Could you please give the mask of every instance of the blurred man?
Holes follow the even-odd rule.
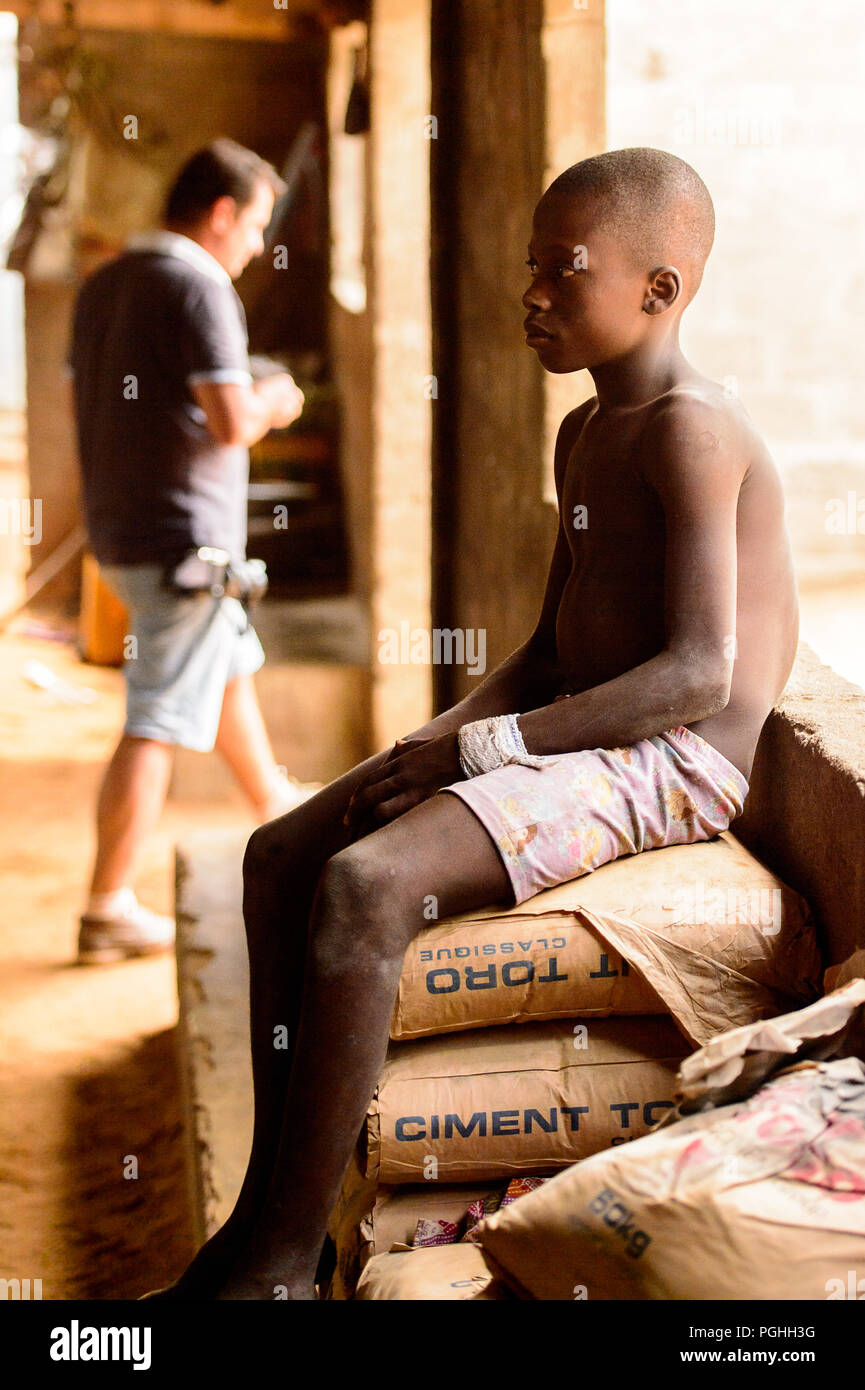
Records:
[[[263,823],[296,805],[298,793],[276,767],[252,680],[265,656],[239,598],[214,595],[209,586],[218,551],[239,569],[245,560],[249,445],[299,416],[304,399],[290,376],[282,372],[253,383],[249,368],[244,311],[232,282],[264,248],[263,234],[283,185],[273,167],[232,141],[220,139],[194,154],[180,171],[167,197],[163,228],[135,237],[123,254],[98,270],[81,289],[75,312],[70,355],[85,510],[91,548],[109,585],[130,609],[130,638],[124,669],[127,688],[126,723],[101,788],[97,817],[98,843],[90,894],[80,921],[78,955],[81,962],[117,960],[168,949],[174,941],[174,922],[139,905],[131,885],[137,852],[162,811],[176,746],[221,752]]]

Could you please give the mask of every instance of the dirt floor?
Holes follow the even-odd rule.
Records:
[[[0,827],[0,1069],[0,1277],[41,1279],[44,1300],[131,1298],[177,1274],[192,1254],[174,1041],[177,1001],[173,955],[125,964],[86,968],[73,965],[79,914],[94,851],[93,810],[103,767],[112,751],[122,723],[123,693],[120,671],[81,664],[72,641],[63,643],[22,634],[20,622],[0,638],[0,780],[3,809]],[[172,912],[174,843],[191,827],[255,826],[235,804],[170,800],[142,861],[136,888],[141,902],[159,911]],[[98,697],[91,704],[69,704],[29,683],[24,673],[33,661]]]

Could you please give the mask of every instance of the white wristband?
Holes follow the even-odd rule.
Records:
[[[461,727],[458,732],[460,763],[466,777],[471,778],[508,764],[517,764],[542,769],[545,765],[543,758],[530,755],[527,751],[517,723],[517,714],[508,714],[474,721]]]

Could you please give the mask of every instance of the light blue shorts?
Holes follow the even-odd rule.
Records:
[[[214,748],[226,683],[239,676],[255,673],[266,660],[258,637],[238,599],[224,597],[218,600],[206,593],[179,595],[162,586],[162,565],[138,564],[128,566],[100,565],[100,570],[107,584],[128,607],[130,618],[124,673],[127,689],[125,733],[206,752]]]

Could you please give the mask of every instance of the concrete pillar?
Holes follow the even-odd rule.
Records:
[[[545,162],[544,189],[559,174],[574,163],[605,150],[605,0],[544,0],[542,39],[545,79]],[[594,386],[587,371],[568,374],[544,374],[545,456],[544,497],[555,502],[554,466],[554,442],[562,419],[571,410],[594,395]]]
[[[373,333],[372,430],[373,434],[371,535],[372,745],[382,747],[428,719],[432,711],[432,672],[430,664],[380,662],[380,634],[431,630],[431,428],[430,189],[430,10],[428,0],[375,0],[370,31],[371,117],[371,248]]]
[[[367,25],[359,21],[331,30],[327,83],[329,146],[330,307],[329,331],[332,372],[341,403],[340,441],[342,481],[353,593],[368,607],[371,589],[371,412],[372,332],[369,287],[369,135],[363,132],[345,133],[344,123],[352,82],[355,52],[368,44]]]
[[[41,507],[40,540],[32,545],[30,557],[32,571],[48,559],[81,521],[80,486],[74,418],[67,396],[65,361],[76,290],[72,284],[31,278],[24,281],[27,398],[27,447],[30,495]],[[80,590],[81,560],[77,558],[65,566],[40,592],[40,602],[59,608],[75,608]]]
[[[542,0],[462,0],[450,47],[438,42],[439,80],[451,102],[441,122],[437,214],[448,213],[444,236],[439,234],[439,280],[447,294],[448,336],[437,343],[443,379],[437,427],[449,426],[449,437],[440,436],[438,482],[447,504],[439,505],[437,541],[449,583],[437,616],[441,625],[464,630],[485,643],[487,673],[527,639],[537,620],[555,534],[556,514],[542,502],[543,448],[542,368],[523,341],[521,297],[527,283],[526,252],[544,165],[544,104],[541,44]],[[477,688],[478,678],[465,663],[440,668],[450,684],[441,694],[450,703]]]

